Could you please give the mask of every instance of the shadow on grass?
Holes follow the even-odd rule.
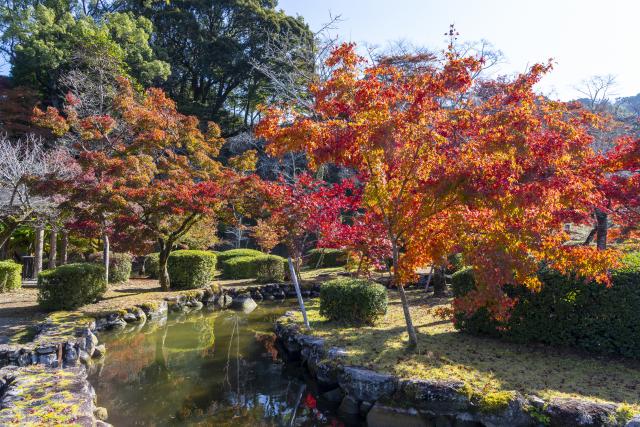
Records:
[[[380,323],[374,326],[351,326],[323,320],[317,312],[318,304],[310,305],[311,324],[316,334],[325,337],[331,345],[343,346],[349,353],[349,363],[394,373],[400,376],[436,379],[455,379],[465,381],[479,393],[500,390],[516,390],[524,394],[535,394],[545,397],[581,397],[616,402],[627,402],[640,408],[640,361],[635,361],[582,354],[569,350],[540,345],[524,345],[511,343],[492,338],[474,336],[456,331],[450,321],[437,318],[432,309],[442,304],[442,300],[431,300],[415,294],[410,296],[412,316],[418,333],[418,348],[414,351],[408,351],[404,318],[399,301],[390,300],[388,313]],[[389,298],[396,298],[392,291]]]

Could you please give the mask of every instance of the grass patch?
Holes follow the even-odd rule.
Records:
[[[325,338],[329,344],[345,348],[348,354],[348,363],[395,374],[405,378],[454,379],[464,381],[470,388],[473,396],[485,396],[480,403],[488,408],[501,405],[510,392],[517,391],[524,394],[534,394],[546,399],[557,397],[583,398],[603,402],[626,403],[629,412],[640,413],[640,362],[635,361],[583,355],[569,350],[509,343],[489,338],[477,337],[456,331],[452,323],[437,316],[436,311],[449,305],[449,301],[427,298],[422,290],[407,290],[414,324],[417,328],[419,344],[416,352],[407,352],[406,345],[408,341],[402,309],[397,292],[390,291],[387,315],[374,326],[343,327],[320,316],[318,301],[310,301],[307,308],[313,334]]]

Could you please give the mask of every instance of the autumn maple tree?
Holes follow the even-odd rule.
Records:
[[[166,262],[174,245],[199,221],[216,213],[230,181],[235,177],[233,171],[225,169],[216,159],[223,140],[217,125],[209,123],[207,133],[201,132],[197,118],[177,113],[176,104],[159,89],[149,89],[143,94],[138,94],[127,79],[118,80],[118,92],[109,115],[81,115],[77,112],[82,101],[69,96],[63,112],[53,108],[35,111],[36,122],[51,129],[58,135],[70,140],[82,168],[82,178],[59,186],[66,188],[79,225],[88,230],[101,228],[105,236],[111,235],[122,244],[135,245],[139,248],[155,241],[159,249],[159,275],[161,287],[167,291],[170,285]]]
[[[446,265],[448,255],[461,252],[466,263],[475,268],[478,288],[456,303],[460,310],[473,311],[484,305],[496,317],[506,316],[514,302],[502,291],[502,284],[517,283],[535,290],[541,286],[536,274],[541,260],[560,270],[606,281],[613,255],[606,251],[600,253],[588,247],[564,245],[568,238],[560,226],[565,222],[581,222],[588,217],[595,193],[595,180],[587,166],[593,158],[587,126],[592,117],[578,108],[537,95],[532,88],[551,67],[539,64],[512,79],[477,80],[483,59],[461,56],[450,48],[442,57],[408,68],[387,63],[369,64],[356,54],[354,44],[344,44],[335,49],[325,65],[333,70],[328,80],[310,87],[314,102],[311,114],[304,114],[286,106],[268,109],[256,132],[269,141],[268,150],[273,154],[304,150],[313,166],[332,163],[357,170],[363,187],[362,204],[379,222],[373,233],[383,230],[390,243],[394,280],[402,302],[410,345],[418,344],[404,287],[418,267]]]
[[[263,181],[262,190],[264,194],[265,203],[264,207],[268,214],[267,218],[261,221],[258,233],[262,233],[265,240],[272,244],[276,239],[285,245],[296,270],[299,271],[303,254],[311,242],[322,243],[322,239],[329,238],[342,223],[344,213],[351,211],[357,207],[358,198],[353,196],[350,191],[353,187],[353,183],[347,180],[337,184],[330,184],[314,178],[306,172],[297,176],[292,183],[284,179],[276,181]]]

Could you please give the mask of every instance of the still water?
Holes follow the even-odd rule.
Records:
[[[335,408],[323,404],[311,383],[305,380],[302,369],[282,364],[270,335],[275,319],[291,307],[264,302],[250,314],[233,311],[199,312],[187,315],[171,316],[164,325],[147,325],[138,330],[111,334],[103,333],[100,338],[107,346],[107,355],[90,377],[98,395],[98,405],[108,408],[109,422],[116,426],[339,426],[345,425],[335,413]]]

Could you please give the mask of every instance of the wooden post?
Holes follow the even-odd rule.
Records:
[[[288,259],[288,263],[292,280],[295,288],[298,301],[303,317],[304,323],[307,330],[311,329],[309,324],[305,307],[301,292],[299,285],[297,275],[291,258],[289,255]]]
[[[35,237],[35,255],[34,260],[33,279],[38,279],[38,274],[42,271],[43,261],[44,237],[44,227],[41,223],[36,226]]]
[[[108,234],[105,232],[103,235],[103,262],[105,270],[105,278],[107,284],[109,282],[108,277],[109,279],[109,259],[110,243]]]
[[[52,227],[50,233],[50,247],[49,256],[48,269],[52,269],[56,267],[57,250],[57,229],[54,227]]]
[[[68,260],[68,233],[67,229],[62,231],[61,252],[61,265],[67,264]]]

